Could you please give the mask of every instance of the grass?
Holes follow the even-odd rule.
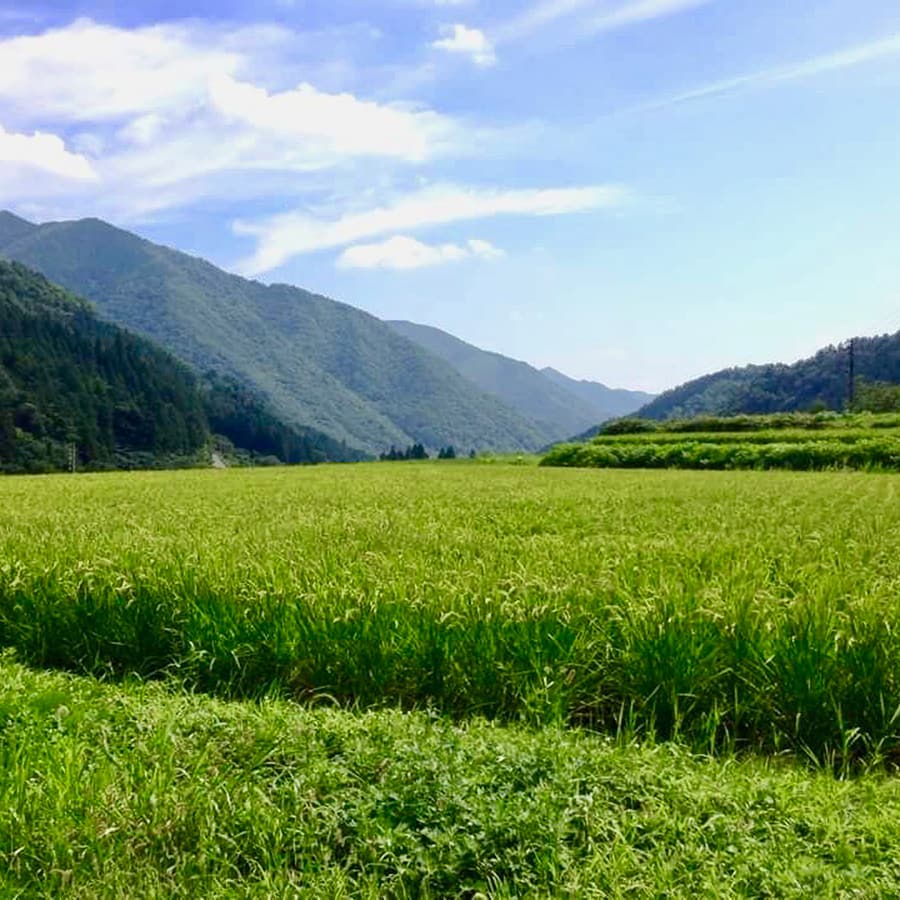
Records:
[[[232,703],[174,693],[157,684],[103,685],[91,679],[30,671],[7,658],[0,660],[0,895],[6,897],[296,897],[323,898],[536,897],[890,897],[900,893],[900,782],[876,772],[850,781],[769,759],[699,758],[676,745],[635,744],[557,728],[500,727],[478,718],[458,724],[425,712],[376,711],[354,714],[330,708],[305,709],[279,701]]]
[[[24,662],[106,676],[170,677],[191,688],[226,697],[278,696],[358,707],[430,708],[460,721],[473,716],[540,725],[578,725],[598,731],[680,741],[701,752],[790,752],[835,766],[900,761],[900,483],[894,475],[576,471],[459,462],[216,472],[137,473],[0,480],[0,646],[14,648]]]

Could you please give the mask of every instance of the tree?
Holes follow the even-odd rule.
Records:
[[[900,412],[900,385],[882,381],[868,381],[862,378],[857,378],[855,383],[853,411],[858,412],[864,411],[877,413],[882,412]]]

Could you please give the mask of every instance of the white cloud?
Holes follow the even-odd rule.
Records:
[[[326,93],[305,82],[291,90],[272,92],[240,76],[254,67],[255,57],[284,42],[287,33],[270,25],[218,31],[200,23],[152,26],[130,30],[79,20],[68,26],[35,35],[0,40],[0,105],[14,109],[20,119],[89,122],[121,122],[117,136],[125,143],[143,146],[167,138],[167,134],[207,136],[214,133],[213,140],[241,142],[249,133],[276,137],[289,157],[296,160],[300,149],[319,166],[332,158],[379,155],[417,162],[433,156],[438,145],[450,141],[459,126],[432,110],[366,101],[348,93]],[[277,159],[278,151],[267,154]]]
[[[494,33],[495,41],[500,42],[515,41],[527,37],[541,28],[559,19],[573,14],[587,7],[596,7],[598,0],[543,0],[525,10],[522,14],[500,26]]]
[[[207,41],[209,34],[187,26],[163,25],[127,30],[80,19],[70,25],[38,34],[0,40],[0,97],[26,117],[54,117],[60,121],[93,121],[115,119],[189,106],[202,102],[208,79],[216,74],[235,74],[242,68],[242,55],[233,49],[226,49],[221,41]]]
[[[307,82],[284,90],[254,81],[260,71],[284,77],[276,63],[289,33],[275,26],[225,27],[194,21],[128,30],[81,20],[36,35],[0,39],[0,117],[18,131],[53,131],[45,123],[68,124],[74,148],[90,155],[105,187],[88,203],[89,212],[126,222],[221,193],[225,180],[231,177],[230,193],[247,197],[299,193],[298,175],[349,166],[357,159],[379,157],[389,162],[417,164],[480,146],[487,136],[433,110],[407,104],[375,102],[348,92],[326,92]],[[61,198],[53,213],[85,212],[85,196],[57,182],[39,192]],[[292,44],[307,47],[311,35],[298,34]],[[252,171],[252,178],[234,178]]]
[[[162,116],[155,113],[148,113],[131,120],[118,132],[118,136],[124,141],[141,146],[145,146],[152,143],[162,136],[165,120]]]
[[[82,181],[93,181],[98,177],[90,161],[85,157],[67,150],[64,141],[57,135],[38,131],[30,135],[8,132],[0,124],[0,164],[4,165],[35,169],[67,180]]]
[[[349,213],[332,218],[321,218],[298,212],[275,216],[259,222],[235,222],[234,229],[237,234],[253,237],[258,242],[255,253],[237,266],[240,271],[253,276],[276,268],[295,256],[309,252],[343,246],[384,234],[408,231],[456,222],[507,215],[524,216],[552,216],[620,206],[627,202],[628,194],[624,189],[614,186],[591,186],[552,189],[480,190],[450,185],[438,185],[402,197],[392,204],[363,212]]]
[[[255,130],[295,141],[299,139],[315,142],[320,150],[343,156],[366,155],[383,155],[411,161],[421,161],[433,155],[438,144],[450,139],[455,126],[449,120],[432,111],[364,101],[348,93],[332,94],[324,93],[305,83],[290,91],[271,93],[251,84],[236,81],[227,75],[211,80],[210,97],[212,107],[229,121],[250,127]]]
[[[478,66],[490,66],[496,64],[496,57],[493,45],[481,30],[467,27],[461,23],[443,27],[444,37],[433,42],[432,46],[447,52],[469,56]]]
[[[505,255],[504,251],[496,247],[489,242],[479,239],[471,239],[466,243],[469,249],[475,256],[488,260],[497,259]]]
[[[487,241],[472,239],[461,245],[449,243],[437,245],[429,245],[407,236],[394,236],[383,242],[354,245],[344,250],[337,260],[338,268],[377,268],[407,270],[438,265],[470,259],[492,260],[504,256],[503,252]]]

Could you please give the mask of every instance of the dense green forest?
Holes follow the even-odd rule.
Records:
[[[0,256],[17,260],[93,302],[100,317],[148,337],[196,369],[232,375],[266,400],[275,414],[293,426],[312,428],[371,454],[421,441],[430,448],[452,445],[490,449],[536,449],[547,442],[541,428],[499,400],[482,392],[445,362],[399,334],[378,319],[351,306],[286,285],[266,285],[229,274],[204,261],[155,244],[96,219],[35,225],[0,211]]]
[[[850,388],[851,383],[866,390],[876,383],[900,384],[900,332],[872,337],[856,338],[841,345],[824,348],[811,357],[790,365],[778,364],[727,369],[693,380],[662,394],[639,410],[636,416],[652,419],[689,418],[699,415],[763,414],[816,409],[841,410],[855,405]]]
[[[117,453],[146,452],[158,457],[188,457],[197,453],[208,439],[207,421],[194,377],[187,368],[146,341],[97,320],[86,304],[19,265],[0,262],[0,455],[4,469],[29,471],[67,466],[67,444],[75,444],[80,465],[115,465]]]
[[[251,450],[251,462],[269,459],[290,464],[332,461],[358,461],[366,458],[365,454],[312,429],[292,426],[286,423],[278,416],[250,389],[235,378],[210,371],[204,375],[201,389],[204,406],[212,431],[220,438],[224,437],[237,449]]]
[[[250,460],[263,456],[290,463],[360,458],[357,454],[322,434],[285,425],[254,394],[229,377],[213,376],[201,382],[188,367],[145,339],[98,320],[89,305],[20,264],[0,262],[0,471],[20,472],[58,470],[70,466],[70,448],[74,446],[78,467],[103,468],[204,463],[214,432]]]

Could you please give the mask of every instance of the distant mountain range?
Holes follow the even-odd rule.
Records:
[[[526,363],[475,347],[437,328],[405,321],[388,321],[389,325],[399,333],[447,362],[462,375],[486,393],[496,396],[521,415],[533,421],[540,429],[545,443],[554,442],[606,419],[629,414],[652,399],[654,395],[635,391],[613,390],[599,383],[573,380],[551,368],[540,370]]]
[[[601,383],[587,380],[575,380],[551,367],[545,367],[541,371],[545,376],[591,405],[595,412],[595,423],[606,419],[628,415],[641,406],[651,402],[657,395],[641,391],[616,388],[611,388]]]
[[[637,392],[611,391],[602,385],[574,381],[554,371],[542,372],[526,364],[478,349],[436,329],[405,323],[385,323],[354,307],[287,285],[266,285],[229,274],[204,261],[158,245],[96,219],[36,225],[7,212],[0,212],[0,256],[20,261],[64,287],[91,300],[101,317],[152,339],[200,372],[214,372],[228,377],[264,399],[289,426],[310,428],[369,455],[421,441],[430,448],[452,445],[460,450],[534,450],[598,421],[632,411],[652,396]]]
[[[403,321],[384,322],[352,306],[287,285],[266,285],[231,275],[200,259],[155,244],[96,219],[36,225],[7,212],[0,212],[0,257],[18,261],[91,302],[99,317],[150,339],[191,368],[203,395],[204,426],[244,447],[294,462],[312,458],[350,459],[420,443],[433,450],[450,444],[459,450],[534,450],[577,433],[591,433],[601,421],[626,415],[660,419],[705,414],[760,413],[820,408],[841,409],[848,400],[849,350],[830,346],[793,365],[776,364],[727,369],[689,382],[657,396],[573,379],[552,368],[542,369],[473,346],[437,328]],[[853,341],[855,374],[867,380],[900,383],[900,332]]]
[[[792,364],[757,365],[727,369],[695,379],[663,393],[637,411],[636,416],[654,419],[687,418],[702,414],[728,415],[742,413],[768,413],[805,410],[816,408],[839,410],[847,406],[850,389],[850,341],[839,347],[831,346],[819,350],[815,355]],[[870,382],[900,383],[900,331],[893,334],[853,339],[853,375]]]

